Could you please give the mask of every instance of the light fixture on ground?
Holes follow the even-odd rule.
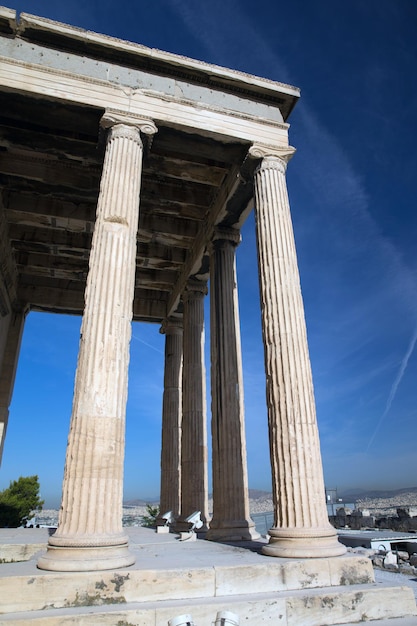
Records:
[[[239,616],[234,613],[229,611],[218,611],[216,617],[214,626],[240,626]],[[193,620],[192,616],[189,614],[184,614],[171,619],[168,623],[168,626],[195,626]]]
[[[186,522],[190,524],[190,531],[194,531],[199,529],[203,526],[203,522],[201,519],[201,513],[200,511],[196,511],[186,518]]]
[[[203,522],[201,518],[201,511],[194,511],[192,514],[185,518],[185,522],[189,524],[189,530],[180,532],[180,541],[192,540],[196,540],[197,536],[195,531],[203,527]]]
[[[164,526],[168,526],[169,524],[173,523],[174,519],[174,516],[172,511],[168,511],[160,516],[161,519],[164,520]]]
[[[158,516],[156,528],[156,533],[169,533],[170,529],[169,530],[169,525],[173,523],[175,520],[174,516],[172,511],[167,511],[167,512],[159,516]],[[162,520],[163,523],[159,523],[161,522],[158,520]]]
[[[168,626],[195,626],[191,615],[189,614],[186,614],[175,617],[168,621]]]
[[[240,623],[239,618],[237,615],[229,611],[219,611],[216,616],[215,626],[239,626]]]

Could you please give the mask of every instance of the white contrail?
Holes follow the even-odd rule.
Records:
[[[397,375],[393,383],[387,402],[385,409],[379,420],[371,437],[366,448],[366,453],[369,450],[382,423],[389,411],[391,407],[401,381],[416,343],[417,341],[417,326],[416,326],[406,353],[402,361]]]
[[[136,336],[132,333],[132,338],[140,342],[157,352],[161,354],[164,354],[164,351],[163,351],[149,343],[140,338]]]

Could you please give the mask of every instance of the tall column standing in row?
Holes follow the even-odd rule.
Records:
[[[266,555],[282,557],[323,557],[341,555],[347,550],[338,542],[335,529],[329,524],[325,500],[325,491],[315,410],[314,394],[297,260],[285,178],[286,160],[277,156],[267,155],[261,162],[255,173],[255,207],[263,335],[267,386],[267,402],[274,505],[274,526],[269,532],[271,542],[262,550]]]
[[[180,514],[181,473],[181,456],[180,452],[182,411],[182,371],[183,349],[183,325],[181,319],[168,318],[163,324],[160,332],[165,334],[165,359],[163,405],[162,414],[162,435],[161,468],[160,511],[160,515],[171,510],[176,518]],[[163,523],[163,519],[159,517],[156,522]]]
[[[206,425],[206,391],[204,357],[204,298],[207,292],[207,286],[199,280],[189,280],[183,295],[184,308],[183,317],[184,326],[183,345],[183,407],[181,453],[181,514],[180,523],[195,510],[201,511],[201,516],[204,523],[202,530],[207,530],[208,508],[207,430]]]
[[[11,402],[20,348],[25,319],[27,310],[16,312],[11,312],[6,316],[1,319],[0,323],[4,323],[7,327],[6,338],[3,352],[0,356],[0,464],[1,462],[9,415],[9,406]]]
[[[104,117],[104,125],[112,125],[108,136],[90,258],[74,394],[73,407],[67,451],[59,525],[55,535],[49,538],[47,554],[39,559],[38,566],[44,570],[70,571],[109,569],[131,565],[135,559],[128,549],[128,539],[122,528],[123,470],[129,351],[135,279],[136,251],[143,147],[139,131],[156,132],[151,122],[135,126]]]
[[[210,267],[210,312],[212,415],[213,516],[206,539],[222,541],[250,540],[259,537],[249,514],[249,505],[245,429],[244,422],[244,403],[241,346],[235,255],[235,250],[240,241],[239,230],[218,228],[215,232],[211,246]]]

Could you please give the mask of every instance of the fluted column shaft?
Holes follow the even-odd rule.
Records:
[[[244,422],[244,403],[241,346],[235,254],[235,250],[240,241],[240,232],[234,229],[225,229],[217,228],[210,249],[210,310],[212,421],[212,465],[213,487],[213,516],[206,539],[229,541],[249,540],[259,536],[256,532],[249,513],[249,505],[245,431]]]
[[[8,423],[9,411],[9,407],[11,402],[16,372],[21,342],[26,314],[26,311],[8,313],[8,316],[3,318],[1,322],[7,325],[6,337],[3,352],[0,356],[0,464],[1,462]]]
[[[285,177],[286,164],[283,159],[267,155],[256,170],[254,182],[258,255],[263,337],[265,354],[270,451],[272,470],[274,510],[275,516],[274,527],[270,531],[271,541],[263,550],[267,555],[296,557],[333,556],[344,553],[345,548],[338,543],[336,532],[328,522],[312,379],[301,290]]]
[[[130,338],[135,275],[136,237],[138,226],[140,187],[143,148],[139,128],[117,122],[109,131],[108,135],[90,257],[85,297],[85,304],[75,384],[73,406],[67,451],[59,525],[56,534],[50,538],[48,552],[37,564],[44,569],[75,570],[107,569],[133,564],[134,558],[127,550],[127,538],[122,528],[124,438]]]
[[[183,318],[184,323],[183,350],[183,406],[181,448],[181,520],[196,510],[200,510],[202,519],[206,524],[208,516],[208,484],[207,451],[206,404],[206,391],[204,357],[204,298],[207,292],[206,285],[197,281],[189,281],[183,296],[184,307]]]
[[[183,329],[182,320],[168,319],[161,328],[161,333],[165,333],[165,360],[162,420],[161,482],[160,495],[160,514],[171,511],[175,517],[179,515],[181,502],[180,498],[181,490],[181,456],[180,451],[182,411],[182,370],[183,348]]]

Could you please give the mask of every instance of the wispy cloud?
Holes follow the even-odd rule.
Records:
[[[249,72],[255,72],[255,68],[264,67],[269,77],[274,77],[278,80],[286,81],[287,69],[280,61],[261,32],[257,30],[252,19],[244,12],[240,3],[235,0],[213,0],[196,4],[193,0],[166,0],[169,4],[181,18],[183,22],[204,47],[213,62],[224,65],[224,59],[228,59],[228,63],[236,69]],[[277,32],[281,26],[277,24]],[[241,45],[244,40],[246,45]]]
[[[417,314],[417,294],[415,273],[406,263],[402,254],[390,238],[383,233],[371,210],[372,192],[367,189],[361,172],[317,113],[310,107],[307,98],[298,105],[294,115],[296,122],[293,135],[302,137],[303,150],[297,154],[296,159],[300,174],[297,183],[307,190],[314,206],[305,218],[300,218],[302,243],[309,247],[313,228],[316,244],[322,242],[322,249],[313,251],[308,258],[316,262],[313,268],[306,267],[315,290],[312,300],[311,311],[313,315],[322,307],[321,314],[312,324],[318,332],[326,319],[327,347],[327,367],[334,359],[343,365],[354,352],[362,351],[356,360],[358,367],[352,379],[344,382],[343,398],[361,388],[362,374],[365,386],[366,376],[373,379],[376,389],[393,364],[395,357],[385,340],[377,340],[381,333],[388,333],[397,340],[413,324]],[[240,69],[259,74],[278,80],[292,82],[289,66],[282,59],[274,42],[266,38],[235,0],[215,0],[209,4],[202,3],[197,11],[194,3],[181,0],[167,0],[193,34],[205,48],[210,59],[224,65],[224,60]],[[393,385],[385,409],[368,445],[372,445],[381,424],[387,415],[396,395],[417,339],[415,330]],[[243,32],[250,46],[250,54],[242,50]],[[321,359],[324,342],[317,341],[317,358]],[[395,321],[400,314],[403,323],[401,329]],[[358,358],[368,353],[361,367]],[[319,306],[317,295],[319,289],[323,289]],[[352,435],[357,425],[354,419],[351,423]],[[309,230],[302,232],[307,222]],[[277,24],[277,38],[281,26]],[[377,345],[385,348],[376,350]]]
[[[405,354],[402,360],[397,374],[392,385],[385,409],[378,421],[376,426],[368,443],[366,450],[368,452],[373,443],[378,432],[383,422],[390,410],[407,367],[410,358],[414,350],[417,340],[417,326],[416,326]]]
[[[326,232],[327,244],[336,247],[344,256],[344,261],[364,255],[369,259],[371,253],[371,268],[363,267],[362,271],[370,271],[375,266],[384,266],[384,289],[393,290],[398,297],[407,300],[407,305],[417,311],[417,295],[415,275],[405,264],[401,254],[392,242],[381,233],[369,210],[369,198],[361,177],[337,140],[317,117],[309,106],[304,102],[296,110],[298,131],[303,135],[303,152],[296,157],[302,164],[303,184],[310,187],[326,218]],[[220,64],[226,59],[236,67],[249,71],[260,73],[274,79],[291,82],[290,71],[265,35],[248,16],[236,0],[215,0],[197,5],[190,0],[167,0],[168,4],[172,7],[214,61]],[[250,45],[250,53],[242,48],[242,32]],[[276,26],[277,38],[281,27],[278,22]]]
[[[164,351],[139,337],[132,333],[132,339],[134,339],[139,342],[151,349],[161,354],[164,354]]]

